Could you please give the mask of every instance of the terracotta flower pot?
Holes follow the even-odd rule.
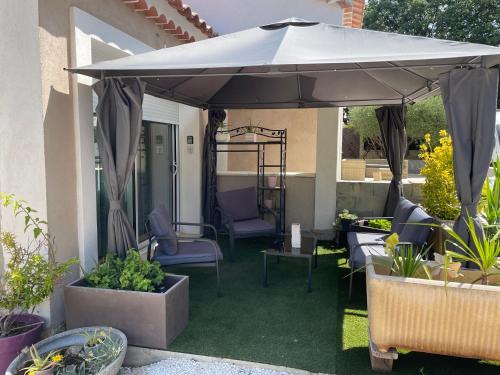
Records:
[[[28,330],[20,334],[8,337],[0,338],[0,374],[4,374],[7,368],[14,358],[20,353],[23,348],[30,346],[37,342],[40,338],[42,327],[44,322],[42,318],[36,315],[28,314],[21,314],[16,317],[16,322],[21,324],[32,325]]]

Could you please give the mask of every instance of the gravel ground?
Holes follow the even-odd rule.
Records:
[[[293,375],[288,372],[278,371],[262,368],[249,368],[237,366],[233,364],[224,362],[202,362],[190,359],[180,359],[173,358],[164,360],[148,366],[137,368],[123,368],[120,373],[122,375],[188,375],[194,374],[199,375],[285,375]]]

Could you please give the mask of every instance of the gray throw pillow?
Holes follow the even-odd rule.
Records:
[[[168,212],[165,206],[161,205],[152,211],[149,217],[150,226],[152,234],[157,238],[162,236],[162,239],[157,239],[158,247],[158,251],[166,255],[173,255],[177,254],[178,250],[177,241],[177,237],[172,225]]]

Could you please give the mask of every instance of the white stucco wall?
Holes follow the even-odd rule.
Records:
[[[0,91],[0,191],[7,193],[15,193],[19,198],[26,199],[32,207],[38,210],[38,215],[42,218],[47,218],[46,179],[44,133],[42,109],[42,99],[39,38],[38,29],[38,0],[19,1],[15,0],[1,0],[0,5],[0,70],[2,78],[2,87]],[[21,218],[14,220],[10,209],[0,208],[0,231],[14,231],[19,242],[25,244],[29,236],[23,233]],[[36,312],[48,318],[50,314],[50,303],[45,303]]]
[[[201,17],[208,21],[220,35],[242,30],[249,28],[271,23],[292,17],[296,17],[308,20],[340,25],[342,24],[342,9],[335,1],[319,0],[209,0],[190,0],[189,3],[193,10],[199,13]]]

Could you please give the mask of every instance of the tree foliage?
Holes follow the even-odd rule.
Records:
[[[500,44],[500,2],[496,0],[370,0],[366,6],[364,20],[364,27],[368,29],[382,31],[460,41],[486,44],[496,46]]]
[[[478,43],[496,46],[500,45],[500,0],[371,0],[366,3],[364,22],[364,28],[377,31],[394,32],[410,35],[429,37],[465,42]],[[500,88],[497,104],[500,106]]]
[[[455,185],[453,165],[453,148],[451,138],[444,129],[439,134],[438,145],[433,146],[430,135],[425,135],[425,142],[420,147],[420,152],[419,156],[424,162],[424,166],[421,170],[421,175],[426,178],[424,185],[422,186],[423,204],[429,214],[445,220],[454,220],[460,211],[460,204],[458,200]]]
[[[406,126],[409,145],[416,141],[418,142],[424,140],[426,134],[430,134],[432,139],[438,139],[439,131],[447,128],[443,104],[440,97],[432,97],[423,101],[407,107],[406,117]],[[364,107],[354,107],[349,109],[349,120],[348,125],[352,127],[360,136],[363,142],[367,142],[369,149],[382,149],[382,141],[380,135],[379,125],[375,113],[376,107],[370,106]]]

